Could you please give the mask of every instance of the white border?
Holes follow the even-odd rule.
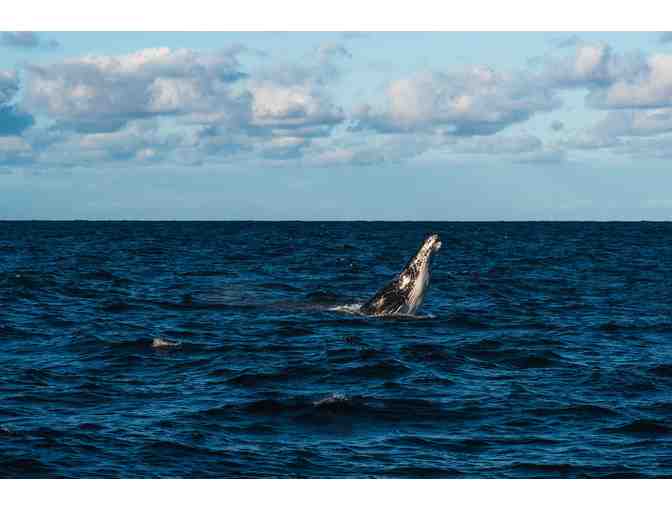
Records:
[[[164,0],[121,0],[99,3],[88,0],[62,0],[54,2],[25,0],[9,3],[3,9],[0,30],[66,30],[97,31],[101,30],[254,31],[276,30],[285,31],[303,30],[314,31],[368,30],[440,30],[457,31],[494,30],[515,31],[519,30],[542,31],[662,31],[672,29],[668,7],[659,0],[639,0],[635,2],[616,2],[612,0],[564,0],[555,2],[535,0],[471,0],[463,2],[440,2],[436,0],[348,0],[326,1],[304,0],[250,0],[227,2],[215,2],[211,0],[190,0],[186,2],[171,2]]]
[[[649,480],[433,480],[125,480],[65,480],[25,481],[0,481],[4,508],[71,510],[169,509],[191,510],[212,508],[251,509],[257,508],[272,509],[312,510],[399,509],[407,510],[440,508],[471,509],[560,510],[592,508],[627,509],[657,507],[666,497],[668,482]]]
[[[635,3],[607,1],[564,0],[560,3],[531,0],[440,2],[435,0],[393,1],[342,0],[331,2],[305,0],[224,2],[193,0],[185,2],[122,0],[100,3],[82,0],[43,2],[22,0],[4,6],[0,26],[1,30],[184,30],[225,30],[229,31],[274,30],[497,30],[573,31],[594,30],[672,30],[668,7],[658,0],[639,0]],[[646,480],[630,481],[395,481],[175,481],[97,481],[24,481],[2,480],[0,484],[3,508],[26,508],[114,510],[144,508],[162,509],[247,508],[337,509],[350,508],[420,508],[449,507],[461,509],[482,508],[548,509],[589,508],[651,508],[667,500],[667,483]]]

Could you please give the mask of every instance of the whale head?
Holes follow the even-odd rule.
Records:
[[[428,265],[433,254],[439,251],[442,245],[439,235],[435,233],[427,236],[414,256],[409,262],[407,268],[412,266],[419,270],[423,266]]]
[[[434,253],[440,250],[442,243],[438,234],[430,234],[425,240],[422,245],[421,250],[428,254]]]
[[[431,256],[439,250],[442,244],[438,234],[431,234],[425,239],[416,253],[404,268],[401,273],[363,305],[361,309],[363,313],[377,315],[406,314],[415,314],[422,303],[430,281],[430,266]]]

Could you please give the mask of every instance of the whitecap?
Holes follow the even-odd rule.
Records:
[[[313,405],[318,406],[324,405],[328,405],[341,402],[346,402],[350,399],[343,394],[339,393],[334,393],[332,395],[313,402]]]
[[[160,338],[161,337],[157,337],[152,340],[152,342],[151,346],[154,348],[161,348],[176,347],[181,345],[181,343],[168,340]]]

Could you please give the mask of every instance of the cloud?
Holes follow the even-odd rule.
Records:
[[[236,55],[229,52],[206,54],[184,49],[155,48],[120,56],[88,56],[45,65],[28,65],[23,101],[26,109],[42,114],[78,132],[108,132],[118,130],[131,120],[167,115],[228,110],[235,114],[237,108],[245,108],[245,95],[239,96],[231,85],[246,75],[240,71]]]
[[[638,160],[645,158],[669,160],[672,159],[672,136],[660,136],[662,137],[645,138],[643,137],[633,138],[625,140],[614,148],[615,152],[629,156]]]
[[[614,52],[608,44],[580,44],[571,56],[560,58],[550,58],[545,61],[544,69],[538,78],[550,87],[559,89],[568,88],[587,88],[586,103],[590,106],[601,109],[641,108],[658,108],[672,105],[672,55],[664,54],[654,54],[646,57],[641,51],[622,55]]]
[[[34,120],[33,116],[19,110],[14,106],[4,105],[0,105],[0,136],[9,135],[18,135],[34,124]]]
[[[573,135],[560,143],[564,149],[586,151],[606,150],[615,155],[632,157],[639,160],[646,159],[672,159],[672,111],[632,111],[630,112],[610,112],[599,122],[591,127]]]
[[[562,163],[566,161],[567,157],[566,151],[559,148],[545,148],[528,153],[524,153],[514,159],[514,163],[540,165],[550,165]]]
[[[389,133],[385,134],[375,134],[364,140],[358,137],[351,138],[343,137],[332,143],[318,144],[306,155],[308,164],[323,166],[354,165],[362,166],[375,164],[398,163],[431,154],[436,150],[444,156],[454,156],[472,159],[497,157],[496,161],[506,161],[512,163],[556,164],[566,160],[566,151],[561,147],[549,147],[538,137],[527,134],[506,136],[502,135],[489,135],[468,137],[445,135],[430,136],[425,134]]]
[[[537,137],[532,135],[510,136],[495,135],[493,136],[479,136],[470,138],[460,139],[452,150],[455,152],[462,153],[495,155],[506,154],[517,154],[535,151],[542,149],[543,145],[542,141]]]
[[[365,166],[379,164],[397,163],[409,160],[419,156],[437,145],[431,138],[423,135],[401,134],[374,134],[364,139],[359,136],[354,136],[350,133],[335,140],[326,140],[317,142],[305,156],[307,164],[319,166],[333,166],[346,165]]]
[[[319,57],[322,62],[330,60],[336,58],[346,58],[351,59],[352,55],[343,45],[335,43],[322,43],[318,48],[318,53]]]
[[[253,77],[258,81],[271,81],[280,85],[309,84],[323,86],[334,83],[342,77],[343,63],[353,58],[352,53],[342,44],[334,42],[323,42],[304,55],[300,62],[286,61],[280,58],[265,67],[257,69]]]
[[[538,79],[550,86],[556,88],[592,88],[607,87],[621,79],[630,79],[646,71],[646,62],[644,57],[641,53],[637,52],[626,55],[615,54],[609,45],[601,43],[584,43],[577,46],[571,55],[563,57],[550,57],[544,61],[544,69]]]
[[[664,44],[672,42],[672,32],[661,32],[658,39],[659,42]]]
[[[565,127],[563,122],[558,120],[554,120],[556,121],[551,122],[550,126],[551,130],[555,131],[556,132],[562,131]]]
[[[538,86],[522,73],[498,72],[486,67],[473,67],[462,72],[443,73],[429,72],[391,81],[385,92],[386,105],[380,110],[367,104],[358,109],[354,116],[356,122],[352,129],[368,129],[380,132],[445,132],[455,136],[466,136],[494,134],[512,125],[526,121],[536,113],[549,111],[559,106],[559,100],[550,89]]]
[[[665,145],[670,139],[663,135],[672,132],[672,55],[657,53],[645,55],[638,51],[625,55],[616,53],[607,44],[593,44],[581,43],[570,56],[562,58],[550,58],[546,60],[544,68],[538,78],[554,88],[577,88],[586,90],[586,106],[608,111],[602,119],[593,125],[571,135],[560,143],[564,149],[586,151],[607,150],[613,154],[644,158],[668,159],[672,153]]]
[[[32,152],[32,162],[36,165],[42,165],[48,167],[68,167],[85,166],[102,163],[111,164],[132,162],[146,164],[156,163],[172,158],[180,151],[187,150],[193,145],[193,141],[183,133],[168,130],[158,122],[142,120],[129,122],[123,129],[114,132],[88,133],[84,134],[66,131],[57,128],[32,128],[25,133],[24,139],[29,145]]]
[[[299,157],[313,139],[328,136],[333,128],[346,119],[342,109],[331,100],[327,85],[335,77],[334,62],[350,55],[341,45],[332,44],[319,46],[311,63],[263,68],[252,76],[243,71],[238,56],[251,50],[239,45],[217,52],[208,53],[185,49],[153,48],[118,56],[86,56],[44,65],[27,65],[21,107],[50,119],[57,130],[79,134],[83,143],[104,139],[108,150],[117,132],[129,133],[129,127],[141,121],[165,120],[184,133],[192,145],[174,152],[197,164],[206,158],[252,152],[263,158],[277,159]],[[101,153],[112,159],[139,154],[137,150],[124,144],[125,149],[92,151],[82,149],[88,154]],[[146,155],[160,155],[165,152],[152,146]]]
[[[310,49],[300,62],[284,61],[265,56],[244,68],[242,56],[262,56],[254,50],[238,44],[213,53],[188,49],[150,48],[123,55],[89,55],[38,64],[26,64],[20,84],[17,72],[0,71],[0,138],[20,135],[25,145],[6,150],[3,162],[55,166],[168,162],[190,165],[224,161],[264,161],[270,164],[359,165],[394,163],[439,155],[501,158],[506,162],[542,164],[565,162],[568,151],[596,150],[665,153],[659,144],[637,144],[630,139],[660,136],[672,131],[672,55],[619,54],[603,43],[585,43],[572,35],[568,54],[542,57],[538,65],[512,71],[473,66],[458,70],[420,72],[390,80],[361,105],[346,112],[333,93],[344,79],[353,55],[339,42],[326,42]],[[512,129],[541,114],[554,111],[562,105],[560,97],[566,89],[585,90],[587,106],[608,111],[602,122],[575,134],[559,120],[542,121],[556,141],[550,144],[520,129]]]
[[[263,159],[291,159],[301,157],[314,140],[330,136],[334,128],[347,120],[342,108],[335,103],[331,97],[329,86],[340,78],[338,63],[342,58],[352,58],[345,48],[337,44],[323,44],[318,47],[309,60],[300,64],[282,64],[267,68],[248,78],[244,85],[248,100],[246,115],[240,118],[236,128],[240,135],[235,137],[240,150],[254,153]],[[202,134],[208,133],[208,129],[214,129],[221,133],[223,129],[218,118],[200,119],[205,128]],[[221,146],[227,151],[233,148],[231,135]],[[204,142],[212,148],[213,138]],[[230,125],[227,133],[235,135]]]
[[[300,137],[284,136],[278,136],[262,142],[258,149],[263,157],[267,159],[294,159],[302,156],[302,150],[310,143],[307,139]]]
[[[356,39],[367,38],[373,35],[369,32],[357,31],[344,31],[346,32],[341,32],[340,34],[343,39],[350,40]]]
[[[604,149],[616,154],[634,156],[640,158],[667,159],[672,155],[672,151],[667,149],[666,144],[671,143],[672,139],[669,135],[672,131],[672,108],[629,110],[616,110],[606,113],[603,118],[591,126],[571,135],[560,143],[564,148],[572,150],[592,151]]]
[[[253,84],[250,89],[252,97],[252,115],[249,122],[250,127],[264,129],[286,135],[293,131],[300,131],[303,136],[308,136],[316,131],[323,135],[329,134],[320,130],[341,123],[345,118],[342,109],[333,104],[319,89],[309,84],[281,85],[271,82],[266,81]]]
[[[30,146],[21,137],[15,136],[0,136],[0,165],[4,166],[17,165],[28,163],[32,160],[32,154]]]
[[[540,138],[527,134],[513,136],[493,135],[458,139],[455,145],[450,150],[455,153],[492,156],[503,156],[515,163],[544,164],[553,164],[562,162],[566,160],[566,152],[560,148],[546,146]]]
[[[575,34],[565,35],[556,37],[552,40],[554,45],[558,48],[575,47],[583,43],[583,39],[579,36]]]
[[[376,164],[382,164],[388,161],[399,161],[399,158],[391,158],[382,152],[371,147],[360,146],[355,148],[349,147],[334,147],[318,153],[308,160],[309,164],[320,166],[336,166],[345,165],[366,166]]]
[[[609,149],[613,148],[621,143],[619,139],[615,137],[596,132],[593,130],[583,130],[582,132],[576,133],[561,141],[560,145],[569,150],[584,150],[593,151],[603,149]]]
[[[0,105],[8,103],[13,100],[19,90],[19,81],[17,73],[14,71],[4,71],[0,70]]]
[[[594,126],[593,130],[597,133],[612,137],[621,136],[650,136],[668,132],[672,132],[672,108],[664,108],[662,109],[615,111],[610,112],[599,122]]]
[[[620,77],[601,90],[592,91],[587,99],[590,104],[599,108],[654,108],[672,106],[672,55],[658,54],[649,57],[644,68],[628,75]]]
[[[252,145],[248,137],[243,136],[215,126],[205,126],[198,129],[195,133],[194,142],[188,151],[183,151],[183,154],[189,152],[191,161],[203,161],[204,158],[210,156],[230,156],[242,152],[248,152],[252,150]]]
[[[14,32],[0,32],[0,45],[9,47],[13,47],[23,49],[57,49],[60,45],[58,42],[52,39],[44,40],[38,33],[29,31],[18,31]]]
[[[59,165],[79,165],[105,161],[150,163],[168,160],[198,165],[210,160],[241,157],[280,161],[303,158],[314,163],[362,165],[407,160],[429,151],[449,149],[462,154],[507,155],[511,160],[522,154],[539,159],[557,157],[536,137],[491,137],[504,129],[524,122],[536,114],[551,111],[561,104],[554,90],[530,71],[504,72],[476,65],[461,71],[420,73],[388,82],[381,105],[364,104],[350,116],[332,99],[331,88],[342,77],[340,65],[353,57],[343,45],[331,42],[319,45],[301,63],[264,62],[251,73],[243,69],[239,56],[252,50],[240,45],[212,53],[185,49],[150,48],[123,55],[90,55],[43,64],[27,64],[19,107],[11,112],[17,120],[20,111],[28,111],[49,120],[48,129],[31,127],[34,118],[13,130],[12,135],[24,130],[36,163]],[[16,76],[4,75],[5,96],[16,98]],[[350,121],[346,137],[333,137],[334,130]]]
[[[34,119],[31,115],[24,112],[19,109],[12,103],[19,90],[19,80],[16,72],[11,71],[0,71],[0,136],[15,135],[21,134],[24,130],[34,124]]]
[[[587,43],[574,35],[557,41],[557,46],[573,48],[568,55],[542,57],[536,65],[517,72],[504,72],[476,66],[460,72],[425,72],[391,81],[384,91],[382,103],[376,105],[365,103],[354,111],[350,128],[352,132],[365,131],[382,134],[411,134],[438,138],[438,144],[452,144],[450,152],[479,155],[504,155],[519,163],[557,163],[567,160],[567,150],[587,150],[636,151],[643,155],[650,148],[654,158],[666,153],[658,143],[645,144],[633,142],[630,138],[654,136],[672,131],[672,55],[660,54],[646,55],[641,52],[618,53],[605,43]],[[602,122],[583,132],[572,134],[557,145],[547,146],[534,136],[500,136],[500,132],[526,121],[536,114],[552,111],[560,106],[559,94],[568,89],[586,90],[586,106],[610,111]],[[563,122],[555,119],[549,128],[556,133],[566,130]],[[348,153],[341,149],[331,156],[344,158]]]
[[[110,133],[98,133],[84,135],[77,139],[77,144],[83,152],[91,154],[100,154],[102,160],[108,160],[125,161],[134,159],[139,160],[155,160],[162,159],[162,155],[181,145],[182,139],[178,134],[167,134],[159,132],[156,125],[147,125],[137,122],[130,125],[122,131]]]

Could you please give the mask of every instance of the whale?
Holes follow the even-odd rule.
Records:
[[[430,281],[430,266],[432,255],[440,249],[442,244],[438,234],[431,234],[425,239],[416,253],[408,262],[402,271],[366,302],[362,306],[359,312],[368,315],[414,315],[422,303]]]

